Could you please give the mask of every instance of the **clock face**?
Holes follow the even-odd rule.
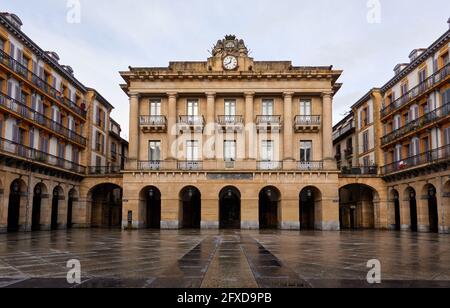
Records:
[[[223,61],[223,65],[226,70],[232,70],[236,69],[238,65],[238,61],[236,57],[232,56],[226,56]]]

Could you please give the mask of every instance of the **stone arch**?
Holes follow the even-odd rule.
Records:
[[[100,183],[94,186],[88,191],[87,198],[87,205],[89,217],[88,221],[90,222],[91,227],[98,228],[121,228],[122,224],[122,199],[123,191],[122,187],[116,184],[115,183]]]
[[[376,216],[377,212],[376,208],[380,201],[379,192],[371,186],[364,184],[350,184],[340,188],[339,194],[340,196],[340,223],[342,229],[374,229],[376,226],[377,217]]]
[[[419,225],[418,230],[425,232],[439,233],[439,219],[438,206],[437,191],[436,187],[432,184],[428,183],[422,187],[420,200],[418,205],[419,207]]]
[[[388,216],[388,220],[389,228],[392,230],[400,231],[401,229],[401,205],[400,194],[398,190],[396,189],[391,189],[389,192],[389,199]]]
[[[280,226],[281,208],[281,204],[282,196],[281,192],[277,187],[273,186],[266,186],[260,191],[259,196],[259,223],[260,229],[275,229]]]
[[[418,215],[417,200],[418,196],[416,191],[413,187],[409,186],[404,190],[403,196],[405,197],[403,199],[405,212],[407,212],[409,217],[409,229],[413,232],[417,232],[418,230]]]
[[[16,232],[20,230],[25,230],[26,228],[25,224],[27,219],[26,214],[26,210],[28,195],[28,189],[27,185],[24,180],[20,179],[16,179],[11,182],[9,191],[8,210],[7,228],[8,232]]]
[[[300,226],[301,230],[312,230],[316,229],[316,221],[319,216],[318,212],[321,208],[322,197],[322,193],[320,189],[314,186],[307,186],[301,190],[299,196]]]
[[[219,196],[219,229],[239,229],[241,226],[241,193],[239,189],[234,186],[226,186],[220,191]]]
[[[201,192],[197,187],[193,186],[186,186],[180,191],[179,196],[179,214],[180,224],[181,228],[194,229],[200,229],[201,225]]]
[[[143,213],[145,227],[149,229],[161,229],[161,201],[162,195],[160,189],[152,185],[143,188],[140,192],[139,196],[140,204],[140,208],[142,209]]]
[[[48,225],[46,223],[46,211],[48,211],[48,206],[49,192],[47,187],[42,181],[34,186],[32,200],[32,205],[31,228],[32,231],[38,231],[48,229]]]

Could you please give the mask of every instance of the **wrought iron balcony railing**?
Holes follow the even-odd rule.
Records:
[[[450,64],[448,64],[415,87],[402,96],[392,102],[381,110],[381,116],[384,117],[388,115],[397,111],[407,104],[425,93],[432,88],[446,79],[450,74]]]
[[[385,145],[403,137],[410,132],[413,132],[437,121],[446,117],[450,114],[450,104],[446,104],[426,114],[419,118],[408,123],[400,128],[395,130],[382,138],[382,145]]]
[[[121,173],[121,169],[120,166],[92,166],[88,168],[88,174],[91,175],[110,175],[119,174]]]
[[[239,125],[244,123],[244,121],[243,116],[237,115],[221,115],[223,116],[218,116],[218,123],[221,125]]]
[[[337,140],[339,138],[344,135],[348,132],[355,128],[354,124],[352,121],[341,128],[337,130],[333,133],[333,141]]]
[[[138,170],[158,171],[161,170],[164,163],[165,162],[159,161],[139,161],[138,164]]]
[[[281,116],[277,116],[259,115],[261,116],[257,116],[256,121],[257,129],[260,131],[280,131],[281,129],[282,121],[282,117]]]
[[[295,129],[297,132],[302,131],[318,131],[320,130],[321,122],[321,116],[316,115],[306,116],[298,115],[300,116],[296,116],[294,121]]]
[[[323,161],[305,161],[303,162],[298,162],[298,169],[301,171],[312,171],[323,170]]]
[[[378,166],[374,165],[370,165],[372,166],[359,166],[347,167],[349,166],[342,167],[341,171],[342,175],[351,175],[355,176],[364,175],[377,175],[378,173]]]
[[[4,65],[17,74],[32,84],[37,87],[43,92],[67,107],[74,112],[84,118],[86,118],[86,110],[84,110],[74,102],[67,98],[60,92],[50,85],[44,80],[35,74],[22,64],[10,56],[6,53],[0,49],[0,63]]]
[[[425,152],[421,154],[404,159],[384,166],[382,171],[384,175],[388,175],[392,173],[409,170],[417,167],[429,165],[446,161],[450,160],[450,144],[440,148]]]
[[[282,170],[283,168],[283,162],[281,161],[260,161],[258,162],[257,163],[257,169],[265,171],[266,170]]]
[[[0,92],[0,107],[2,107],[13,113],[17,114],[26,119],[35,122],[40,125],[54,132],[62,135],[75,142],[84,146],[88,145],[87,144],[86,138],[71,130],[65,127],[61,124],[57,122],[50,119],[44,115],[32,109],[18,101]]]
[[[179,170],[188,171],[198,171],[203,169],[203,161],[178,161],[177,165]]]
[[[85,174],[86,168],[78,164],[67,160],[29,147],[6,139],[0,138],[0,152],[5,155],[12,156],[18,159],[31,161],[29,163],[41,163],[49,166],[67,170],[76,173],[81,174]]]
[[[154,116],[141,116],[139,117],[140,125],[143,131],[146,132],[163,132],[167,131],[167,119],[165,116],[157,115],[159,116],[152,115]]]

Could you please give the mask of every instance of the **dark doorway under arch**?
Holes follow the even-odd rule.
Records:
[[[396,231],[400,231],[401,229],[401,218],[400,201],[400,197],[398,192],[397,191],[393,191],[393,195],[394,213],[395,229]]]
[[[240,229],[241,225],[241,196],[239,190],[234,187],[225,187],[221,192],[219,196],[220,201],[219,208],[219,225],[220,229]]]
[[[412,188],[408,188],[406,192],[409,199],[410,219],[410,229],[413,233],[418,231],[418,219],[417,206],[416,193],[414,189]]]
[[[159,189],[155,187],[151,186],[144,190],[146,205],[146,227],[149,229],[161,229],[161,193]]]
[[[57,230],[59,226],[58,220],[59,214],[59,204],[61,200],[64,200],[64,196],[61,186],[60,188],[59,186],[54,189],[52,197],[51,218],[51,230]]]
[[[428,195],[428,206],[429,220],[430,232],[434,233],[438,233],[439,231],[439,224],[438,211],[437,192],[435,187],[431,185],[429,185],[427,191]]]
[[[316,202],[320,197],[320,191],[314,187],[307,187],[301,191],[300,196],[300,226],[301,230],[315,230],[315,216]]]
[[[40,231],[41,229],[41,218],[42,202],[43,196],[45,193],[45,187],[41,184],[37,184],[34,189],[33,194],[32,216],[32,225],[31,227],[32,231]]]
[[[19,231],[20,223],[20,218],[21,198],[23,187],[21,180],[16,180],[11,183],[10,190],[8,205],[8,219],[7,232],[15,232]]]
[[[91,203],[91,226],[99,228],[122,228],[122,188],[114,184],[106,183],[104,184],[100,184],[91,189],[89,196]]]
[[[274,187],[266,187],[260,192],[259,197],[259,223],[260,229],[278,229],[278,213],[281,199],[281,195],[278,189]]]
[[[196,188],[191,186],[192,187],[187,187],[182,190],[180,194],[180,198],[182,214],[182,228],[191,229],[200,229],[201,225],[201,195],[200,191]]]

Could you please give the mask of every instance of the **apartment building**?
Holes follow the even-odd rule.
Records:
[[[256,61],[250,57],[244,41],[232,36],[227,36],[216,43],[207,61],[191,62],[172,62],[166,68],[138,67],[120,73],[126,82],[121,86],[130,98],[130,136],[129,159],[124,175],[124,195],[123,228],[161,228],[166,229],[189,228],[237,228],[252,229],[265,228],[338,230],[339,226],[337,204],[338,173],[332,147],[332,100],[340,85],[336,82],[342,72],[329,67],[298,67],[287,61]]]
[[[89,179],[93,167],[100,168],[107,166],[111,157],[106,150],[109,134],[109,112],[113,107],[94,90],[86,87],[75,77],[73,69],[69,66],[61,64],[57,53],[43,50],[22,31],[22,22],[18,16],[8,13],[0,13],[0,232],[51,230],[90,225],[86,221],[92,205],[91,198],[82,189],[89,189],[97,181],[105,181],[106,177],[94,180]],[[98,143],[93,129],[98,129],[105,138]],[[101,108],[104,113],[96,113]],[[101,162],[95,155],[101,156]]]
[[[338,169],[344,172],[350,172],[353,170],[354,166],[358,166],[358,160],[356,159],[355,150],[357,145],[355,135],[355,118],[353,112],[350,112],[347,116],[334,126],[333,131],[333,143],[334,151]]]
[[[414,49],[409,56],[409,63],[398,64],[394,69],[394,77],[382,87],[372,89],[352,107],[357,129],[353,132],[347,132],[346,138],[356,139],[356,154],[359,165],[349,170],[344,168],[340,177],[340,188],[341,228],[376,228],[425,232],[437,232],[448,233],[450,224],[450,172],[448,168],[450,149],[450,112],[449,53],[450,31],[447,31],[428,48]],[[338,136],[344,121],[335,126],[334,134]],[[337,138],[335,148],[336,152],[341,140]],[[386,201],[386,207],[382,204]]]

